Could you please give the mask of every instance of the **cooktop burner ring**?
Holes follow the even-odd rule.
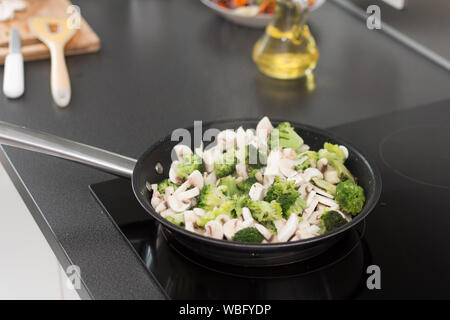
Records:
[[[397,174],[411,181],[432,187],[450,189],[450,174],[440,174],[440,172],[446,173],[450,172],[450,149],[444,147],[450,145],[450,126],[434,125],[431,124],[406,127],[397,130],[385,136],[379,144],[379,153],[382,160],[385,165]],[[426,138],[432,136],[434,141],[427,141]]]

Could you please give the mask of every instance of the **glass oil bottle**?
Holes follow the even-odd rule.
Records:
[[[273,19],[266,28],[265,33],[255,44],[253,50],[253,59],[262,73],[274,78],[281,79],[296,79],[304,76],[310,74],[315,67],[319,57],[319,53],[314,39],[310,32],[306,22],[308,14],[308,0],[277,0],[277,5]]]

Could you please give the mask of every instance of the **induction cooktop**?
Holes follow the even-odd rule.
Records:
[[[129,181],[124,179],[116,179],[91,185],[90,190],[105,212],[109,215],[169,297],[175,299],[395,299],[422,298],[450,298],[450,233],[450,123],[450,100],[437,103],[337,127],[330,130],[360,148],[377,163],[382,175],[383,189],[379,203],[367,219],[326,252],[309,260],[285,266],[262,268],[253,268],[222,265],[181,250],[167,240],[160,228],[135,200]],[[373,273],[377,273],[376,286],[367,286],[368,281],[373,283]]]

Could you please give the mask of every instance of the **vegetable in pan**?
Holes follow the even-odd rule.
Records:
[[[196,149],[194,154],[187,146],[178,145],[174,149],[177,159],[173,161],[169,173],[169,178],[148,186],[152,194],[151,202],[156,212],[172,223],[192,232],[216,239],[254,243],[271,243],[302,240],[330,232],[346,224],[363,209],[365,202],[364,191],[345,164],[350,152],[345,147],[326,142],[320,150],[314,151],[301,139],[301,132],[296,132],[290,123],[284,122],[274,128],[268,118],[264,117],[257,125],[256,130],[239,128],[235,131],[230,129],[220,132],[216,144]]]
[[[261,234],[256,228],[252,227],[248,227],[243,229],[236,232],[232,239],[234,241],[241,242],[260,243],[262,242],[264,238]]]

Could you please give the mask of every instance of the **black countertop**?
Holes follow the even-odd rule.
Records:
[[[382,22],[386,22],[404,34],[439,54],[450,61],[450,43],[448,40],[448,30],[450,30],[450,20],[448,16],[450,12],[450,2],[447,0],[408,0],[405,9],[398,10],[379,0],[375,1],[371,0],[350,0],[356,5],[365,11],[368,6],[374,4],[380,5]]]
[[[0,96],[0,119],[44,131],[134,157],[159,138],[175,128],[192,125],[194,120],[269,116],[294,120],[322,127],[330,127],[450,97],[448,72],[392,40],[381,31],[369,31],[363,22],[329,2],[309,16],[311,29],[317,40],[321,56],[315,75],[315,90],[310,91],[304,81],[278,81],[267,78],[259,73],[250,58],[252,46],[262,31],[236,26],[216,16],[198,1],[135,0],[131,1],[107,0],[101,1],[75,1],[84,16],[103,41],[101,53],[66,58],[72,81],[73,98],[68,109],[58,109],[52,102],[49,86],[49,61],[26,63],[26,95],[15,102]],[[4,146],[2,161],[62,265],[74,264],[80,266],[83,285],[80,295],[84,298],[140,298],[145,299],[164,298],[153,279],[114,224],[101,210],[88,191],[88,184],[110,179],[110,175],[66,161]]]

